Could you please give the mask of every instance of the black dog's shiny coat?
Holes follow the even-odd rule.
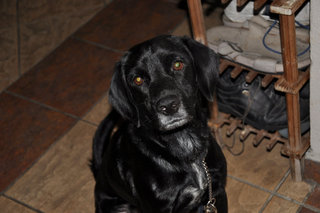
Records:
[[[96,181],[95,192],[96,213],[123,212],[164,213],[182,213],[197,212],[208,200],[207,180],[201,161],[205,159],[212,177],[214,196],[217,200],[216,205],[219,213],[227,212],[227,199],[225,191],[226,175],[226,161],[220,148],[212,136],[207,123],[208,112],[207,107],[207,99],[211,102],[218,72],[218,57],[214,52],[205,46],[187,37],[160,36],[136,46],[130,49],[116,66],[109,93],[109,100],[114,108],[99,126],[94,139],[93,148],[92,170]],[[115,134],[111,133],[119,120],[121,121]]]

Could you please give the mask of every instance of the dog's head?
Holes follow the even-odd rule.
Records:
[[[111,104],[124,118],[134,122],[137,126],[144,125],[151,126],[159,130],[164,131],[172,130],[182,126],[194,119],[199,102],[199,94],[201,94],[209,101],[213,101],[213,94],[218,73],[218,57],[212,50],[201,44],[187,37],[165,36],[160,36],[135,46],[128,51],[116,65],[115,71],[112,79],[109,94],[109,99]]]

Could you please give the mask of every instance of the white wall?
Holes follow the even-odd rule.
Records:
[[[311,53],[311,63],[310,86],[310,113],[311,135],[311,147],[307,154],[305,158],[320,162],[320,17],[319,13],[320,9],[320,0],[311,0],[310,11],[311,30],[310,31]]]

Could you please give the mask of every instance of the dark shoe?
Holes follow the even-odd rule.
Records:
[[[284,93],[279,92],[274,89],[274,84],[272,83],[266,88],[262,88],[261,85],[262,78],[258,76],[251,84],[246,83],[245,78],[246,73],[242,72],[236,79],[232,79],[230,76],[231,69],[225,71],[220,77],[217,87],[217,98],[219,111],[230,114],[236,117],[244,120],[244,122],[258,129],[262,129],[270,131],[281,130],[285,135],[285,130],[287,126],[286,99]],[[309,129],[309,81],[300,91],[300,118],[303,125],[304,129]]]

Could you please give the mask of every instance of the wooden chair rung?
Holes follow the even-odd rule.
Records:
[[[230,0],[221,0],[221,3],[224,4],[228,3]]]
[[[240,140],[243,141],[247,138],[250,133],[251,133],[250,128],[247,128],[247,125],[241,132],[239,136]]]
[[[290,157],[298,157],[296,158],[301,159],[308,149],[309,149],[310,145],[310,132],[309,132],[302,136],[301,141],[302,141],[301,145],[303,145],[297,150],[292,150],[289,145],[288,143],[284,146],[282,147],[281,152],[284,155]]]
[[[219,70],[219,74],[222,74],[226,69],[229,65],[230,63],[229,64],[228,60],[221,59],[220,61]]]
[[[298,81],[294,83],[293,84],[288,82],[285,77],[285,76],[280,77],[276,82],[275,85],[275,89],[282,92],[293,94],[297,94],[303,86],[309,79],[310,75],[310,66],[306,71],[302,72],[303,71],[299,71]]]
[[[270,134],[269,135],[270,138],[268,143],[266,147],[268,151],[271,151],[277,143],[277,142],[281,142],[286,143],[287,141],[287,139],[282,139],[282,138],[278,132],[274,132],[276,133]]]
[[[233,134],[234,132],[238,127],[238,125],[241,121],[236,119],[234,120],[230,123],[230,125],[227,130],[227,135],[229,136]]]
[[[256,77],[258,74],[257,72],[253,71],[249,71],[249,72],[246,76],[246,81],[247,83],[251,83]]]
[[[261,86],[265,88],[266,87],[272,82],[273,78],[273,76],[271,75],[265,75],[262,80],[261,85]]]
[[[242,68],[240,66],[236,66],[232,71],[231,74],[231,78],[235,79],[235,77],[236,79],[238,75],[242,72]]]
[[[237,6],[240,7],[244,6],[249,0],[237,0]]]
[[[270,7],[270,11],[273,13],[284,15],[293,15],[301,6],[306,0],[273,0]]]
[[[268,151],[271,151],[277,143],[278,142],[277,138],[271,138],[273,139],[269,139],[271,140],[269,141],[267,146],[266,147]]]
[[[253,141],[254,146],[258,146],[262,141],[263,140],[265,135],[263,130],[261,131],[259,131]]]
[[[261,8],[268,0],[255,0],[254,3],[254,9],[255,11],[259,11]]]

